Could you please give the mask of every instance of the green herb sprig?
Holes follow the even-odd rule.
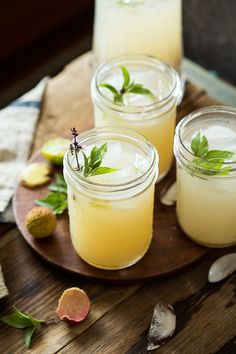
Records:
[[[117,171],[118,169],[114,168],[106,167],[101,166],[101,165],[103,158],[107,151],[107,142],[100,147],[94,146],[91,152],[89,157],[87,157],[83,150],[84,165],[82,168],[83,175],[86,177],[110,173]]]
[[[70,150],[72,155],[75,155],[76,159],[76,163],[77,165],[76,170],[83,174],[84,177],[86,177],[104,174],[110,173],[114,172],[118,170],[117,168],[113,168],[102,166],[101,165],[104,157],[107,152],[107,143],[105,143],[99,147],[95,146],[93,148],[89,156],[87,156],[83,150],[83,148],[78,144],[77,139],[78,134],[75,128],[72,128],[71,130],[73,138],[72,140],[72,144],[70,146]],[[84,162],[84,165],[80,165],[79,161],[78,154],[81,150],[82,153]]]
[[[144,1],[140,0],[129,0],[131,1],[123,0],[115,0],[115,1],[117,4],[118,5],[121,7],[133,7],[138,6],[144,4]]]
[[[51,209],[54,213],[55,214],[61,214],[68,208],[67,195],[67,187],[64,179],[62,175],[56,174],[56,182],[49,185],[49,190],[53,192],[48,194],[45,198],[35,200],[36,205],[42,206]]]
[[[127,94],[134,93],[132,94],[148,95],[154,98],[154,96],[152,92],[141,84],[137,84],[133,81],[131,80],[129,72],[125,66],[120,65],[121,71],[122,69],[123,80],[123,84],[121,90],[116,89],[115,87],[110,84],[107,83],[103,83],[98,86],[102,87],[107,89],[111,91],[113,95],[113,99],[114,103],[118,103],[124,105],[124,95]]]
[[[191,165],[191,169],[195,171],[203,174],[212,175],[228,175],[231,170],[230,166],[224,166],[228,159],[230,159],[235,153],[225,150],[209,150],[209,146],[208,141],[205,135],[200,131],[194,136],[191,142],[191,149],[196,157],[193,161],[193,165]]]
[[[55,175],[56,179],[55,183],[50,184],[48,188],[49,188],[49,190],[53,192],[57,192],[67,194],[67,186],[65,181],[63,175],[57,174]]]
[[[45,320],[39,320],[35,318],[30,314],[27,313],[27,314],[20,311],[14,306],[13,307],[13,313],[0,317],[1,321],[10,326],[16,328],[25,330],[24,337],[24,342],[27,348],[30,348],[32,337],[36,330],[40,325],[45,324]]]

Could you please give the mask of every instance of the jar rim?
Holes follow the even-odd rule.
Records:
[[[139,144],[139,148],[141,149],[141,144],[145,145],[148,150],[149,154],[147,155],[151,159],[150,163],[148,167],[143,174],[139,176],[122,183],[116,183],[112,184],[102,183],[95,182],[91,180],[76,172],[74,168],[71,163],[69,156],[70,150],[65,153],[63,165],[67,168],[69,175],[75,183],[79,183],[83,188],[88,190],[92,190],[98,193],[103,193],[107,194],[117,192],[117,193],[125,191],[139,186],[149,178],[155,171],[157,179],[158,171],[158,163],[159,159],[158,154],[155,148],[144,136],[139,133],[129,129],[117,127],[99,127],[101,128],[96,128],[83,132],[78,135],[78,143],[83,146],[84,142],[91,140],[90,141],[94,138],[104,137],[109,135],[109,141],[113,137],[121,137],[125,138],[130,142],[134,141]]]
[[[163,107],[169,104],[173,99],[177,102],[179,97],[182,93],[182,87],[181,80],[178,73],[172,66],[161,60],[153,56],[149,55],[132,54],[125,56],[118,56],[108,61],[104,64],[98,67],[98,69],[96,70],[92,79],[91,88],[92,93],[97,93],[93,95],[96,100],[100,99],[104,105],[113,111],[117,113],[129,113],[131,114],[150,113],[154,112],[159,109],[163,109]],[[168,75],[171,80],[171,87],[166,96],[160,99],[156,99],[154,102],[144,105],[137,106],[116,104],[103,93],[99,86],[100,83],[99,80],[101,76],[108,73],[118,66],[123,64],[136,63],[136,62],[143,66],[146,65],[151,67],[160,72],[163,71],[163,75]]]
[[[183,140],[182,133],[184,128],[189,124],[201,117],[208,116],[216,114],[224,114],[231,115],[236,121],[236,108],[219,105],[214,105],[216,106],[212,106],[198,109],[185,116],[176,126],[174,144],[174,150],[176,158],[180,160],[185,166],[193,172],[197,173],[193,167],[197,165],[192,162],[196,157],[192,151],[187,147]],[[227,175],[216,174],[212,177],[225,177],[232,176],[232,172],[236,172],[236,153],[234,159],[235,160],[222,163],[222,168],[230,167],[230,173]],[[197,166],[200,172],[199,174],[208,174],[207,171],[213,173],[217,172],[217,169],[201,166]],[[199,157],[196,158],[201,162],[209,162],[209,160]],[[210,161],[213,166],[217,166],[218,162],[214,162]],[[212,117],[208,119],[214,119]]]

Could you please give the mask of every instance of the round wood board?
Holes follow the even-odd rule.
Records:
[[[33,238],[27,230],[24,224],[25,216],[29,210],[35,206],[34,200],[45,196],[49,193],[47,185],[36,189],[28,189],[18,184],[13,202],[15,218],[17,224],[23,236],[29,245],[42,257],[51,264],[90,280],[100,280],[112,283],[129,283],[137,281],[145,281],[166,276],[178,271],[198,260],[207,252],[206,248],[197,245],[187,238],[179,227],[176,220],[175,207],[162,205],[159,201],[159,192],[174,180],[174,167],[172,171],[161,183],[156,186],[154,218],[154,230],[153,239],[149,250],[145,256],[136,264],[128,268],[121,270],[102,270],[91,266],[84,262],[75,252],[71,243],[69,231],[69,222],[67,212],[58,217],[57,227],[53,236],[45,239],[38,240]],[[29,162],[34,162],[45,161],[39,152],[31,158]]]

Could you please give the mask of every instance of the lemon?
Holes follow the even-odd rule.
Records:
[[[53,138],[48,141],[42,146],[41,151],[42,154],[46,160],[55,165],[62,165],[63,163],[63,158],[65,153],[69,147],[70,143],[70,140],[63,138]]]

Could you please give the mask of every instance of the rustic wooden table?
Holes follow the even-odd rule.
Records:
[[[213,250],[203,260],[187,269],[166,279],[143,284],[124,286],[104,285],[100,283],[90,283],[83,281],[78,277],[71,276],[53,268],[37,256],[25,242],[16,227],[0,225],[0,258],[10,295],[0,301],[1,314],[10,312],[12,303],[20,309],[32,313],[37,318],[54,318],[58,299],[64,289],[74,286],[82,287],[89,295],[92,305],[88,318],[81,324],[72,326],[61,321],[43,327],[35,336],[32,347],[28,352],[41,353],[146,353],[147,334],[154,306],[160,300],[172,304],[177,314],[177,327],[174,337],[156,352],[160,353],[191,354],[236,353],[236,274],[219,283],[210,285],[207,281],[208,268],[218,256],[230,250]],[[61,74],[51,80],[47,88],[40,120],[37,130],[32,152],[36,151],[44,141],[53,136],[65,135],[73,124],[82,130],[92,127],[92,108],[89,96],[89,87],[91,67],[90,54],[86,54],[67,66]],[[0,354],[26,353],[22,338],[22,331],[0,324]],[[216,103],[208,97],[205,92],[191,84],[187,84],[186,96],[178,112],[180,118],[195,109]],[[86,95],[80,95],[86,85]]]

